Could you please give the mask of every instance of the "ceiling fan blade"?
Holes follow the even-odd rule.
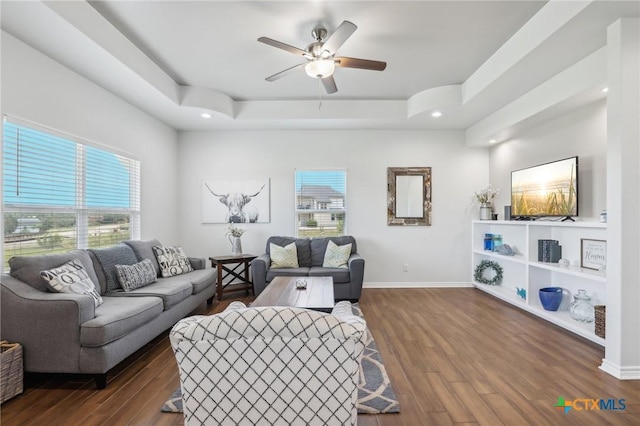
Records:
[[[338,91],[335,80],[332,74],[329,76],[321,79],[323,85],[327,93],[328,94],[332,94],[337,92]]]
[[[370,60],[356,58],[344,57],[335,57],[334,60],[336,65],[341,67],[345,67],[363,69],[381,71],[385,70],[386,66],[386,62]]]
[[[284,70],[280,72],[270,76],[265,79],[266,81],[270,81],[271,82],[279,79],[306,65],[308,63],[304,62],[306,63],[299,64]]]
[[[267,37],[261,37],[256,40],[263,43],[286,51],[300,56],[307,56],[309,55],[307,51],[292,46]]]
[[[323,50],[325,50],[332,54],[334,54],[355,31],[357,28],[357,26],[349,21],[345,20],[333,33],[326,41],[323,45]]]

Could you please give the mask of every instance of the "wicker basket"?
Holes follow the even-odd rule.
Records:
[[[606,305],[594,305],[595,315],[595,334],[601,338],[605,338],[606,318]]]
[[[6,341],[0,341],[0,348],[1,352],[0,357],[0,403],[3,403],[7,400],[23,392],[23,351],[22,346],[18,343],[9,343]]]

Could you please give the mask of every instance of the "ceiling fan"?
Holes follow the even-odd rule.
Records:
[[[357,29],[356,25],[346,20],[327,38],[327,29],[318,26],[312,31],[312,35],[316,41],[308,45],[305,50],[265,37],[259,37],[258,41],[305,58],[306,62],[294,66],[266,78],[267,81],[275,81],[299,69],[304,67],[305,71],[310,77],[320,79],[327,93],[332,94],[338,91],[333,75],[336,66],[381,71],[386,68],[386,62],[346,57],[335,57],[336,52]]]

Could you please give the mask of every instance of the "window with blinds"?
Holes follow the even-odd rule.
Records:
[[[296,194],[295,207],[297,224],[296,229],[296,236],[301,237],[345,236],[346,220],[346,170],[295,170],[295,186]]]
[[[140,165],[138,161],[82,143],[74,138],[32,125],[17,124],[6,118],[3,130],[3,152],[4,268],[7,269],[7,260],[12,256],[62,252],[77,248],[92,248],[108,246],[127,239],[139,238],[140,190]]]

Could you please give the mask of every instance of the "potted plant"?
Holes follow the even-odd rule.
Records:
[[[499,189],[493,189],[490,185],[475,193],[476,201],[480,204],[480,220],[492,220],[493,209],[492,202],[495,197],[499,194]]]
[[[232,255],[242,255],[241,237],[246,230],[239,228],[232,224],[230,224],[226,233],[226,234],[232,246]]]

